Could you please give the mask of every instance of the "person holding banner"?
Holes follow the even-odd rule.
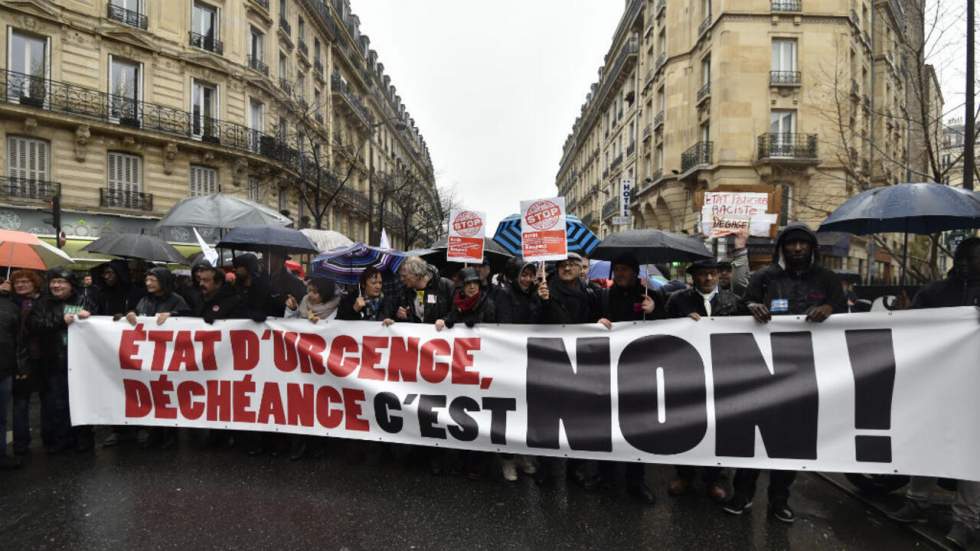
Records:
[[[686,271],[693,279],[693,287],[672,294],[667,302],[666,308],[668,317],[673,318],[689,317],[695,321],[699,321],[704,317],[734,316],[739,314],[740,308],[738,295],[720,287],[720,263],[713,260],[701,260],[691,264]],[[725,501],[728,496],[722,478],[722,469],[717,467],[704,467],[700,469],[707,494],[714,501],[720,503]],[[668,493],[673,497],[689,494],[693,486],[694,479],[699,469],[691,466],[676,466],[677,477],[669,484]]]
[[[438,320],[444,320],[452,307],[452,298],[454,290],[453,282],[440,276],[438,270],[419,257],[409,257],[402,263],[399,274],[404,287],[396,314],[396,320],[404,322],[433,324]]]
[[[335,284],[332,280],[321,277],[313,277],[306,285],[306,292],[299,302],[292,294],[287,296],[283,318],[289,319],[298,318],[306,319],[314,323],[331,318],[337,311],[340,300]]]
[[[13,399],[13,385],[15,378],[15,374],[20,375],[17,367],[18,359],[18,337],[20,325],[20,310],[8,296],[3,294],[0,298],[0,470],[12,469],[20,466],[19,459],[6,455],[7,443],[7,422]],[[5,281],[5,286],[9,288]]]
[[[476,268],[464,268],[460,273],[462,281],[462,288],[458,289],[453,296],[453,307],[445,319],[436,320],[436,329],[451,328],[457,323],[464,323],[468,328],[472,328],[478,323],[495,323],[496,319],[494,302],[489,293],[489,289],[485,290],[482,286],[483,282]]]
[[[965,306],[980,306],[980,238],[972,237],[960,242],[954,253],[954,266],[946,279],[930,284],[919,291],[913,299],[912,308],[935,308]],[[952,507],[954,522],[945,539],[959,549],[967,549],[976,540],[977,532],[980,528],[980,482],[961,480],[957,482],[957,495]],[[894,520],[906,524],[928,522],[931,505],[930,501],[931,495],[937,484],[937,479],[933,477],[912,477],[906,493],[905,504],[888,516]]]
[[[541,322],[547,324],[559,324],[563,325],[597,323],[601,317],[602,311],[600,296],[584,283],[581,278],[583,269],[581,256],[576,253],[568,253],[567,258],[557,262],[556,274],[547,284],[539,282],[538,295],[542,305]],[[566,468],[566,478],[573,481],[586,490],[593,490],[598,486],[599,480],[596,472],[596,463],[577,459],[569,459]],[[550,485],[554,480],[560,467],[559,459],[541,457],[539,461],[539,467],[534,480],[539,485]]]
[[[804,224],[796,222],[787,225],[777,237],[772,264],[751,276],[741,307],[746,310],[760,323],[767,323],[775,315],[805,316],[807,322],[823,322],[833,314],[847,312],[846,300],[837,274],[819,265],[817,235]],[[789,504],[790,488],[798,473],[791,471],[769,471],[769,515],[782,522],[791,523],[795,521],[795,514]],[[724,512],[735,515],[741,515],[752,507],[759,471],[752,469],[739,469],[734,478],[734,496],[724,506]]]
[[[51,402],[44,390],[41,367],[41,358],[42,342],[28,331],[28,322],[32,309],[41,296],[41,291],[45,283],[43,278],[38,272],[30,270],[18,270],[13,272],[10,279],[0,286],[0,292],[12,285],[14,292],[11,298],[19,311],[19,327],[16,372],[12,386],[13,404],[13,446],[15,455],[26,455],[30,449],[30,396],[37,392],[41,399],[41,432],[43,444],[47,447],[52,446],[52,430]]]
[[[394,298],[383,294],[383,275],[376,267],[369,266],[360,274],[357,294],[350,293],[342,297],[338,309],[337,319],[352,321],[370,321],[383,322],[386,326],[394,323],[393,319],[397,305]]]
[[[602,317],[598,322],[611,329],[611,322],[636,321],[663,319],[664,304],[657,305],[663,300],[656,294],[652,295],[642,283],[639,277],[640,269],[638,260],[630,253],[618,257],[611,262],[613,281],[613,287],[601,291]],[[620,464],[625,465],[625,477],[628,495],[647,505],[655,504],[656,498],[645,482],[645,464],[636,462],[621,463],[604,461],[599,464],[599,474],[602,481],[607,484],[612,484],[616,478],[615,467]]]
[[[47,453],[59,453],[73,448],[81,452],[92,450],[94,438],[90,427],[71,427],[68,393],[68,355],[67,351],[68,327],[78,319],[85,319],[98,312],[94,303],[80,293],[77,277],[67,268],[54,268],[47,273],[49,294],[41,297],[32,308],[28,322],[29,334],[43,344],[39,361],[45,388],[42,402],[50,400],[51,430],[51,442]]]

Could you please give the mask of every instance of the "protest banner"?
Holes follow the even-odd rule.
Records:
[[[484,212],[453,209],[450,213],[448,228],[447,261],[454,262],[479,264],[483,262],[485,240],[486,216]]]
[[[561,260],[567,258],[567,242],[565,210],[565,204],[563,196],[545,199],[521,201],[522,256],[526,262]]]
[[[769,236],[771,227],[777,220],[777,216],[767,212],[769,207],[769,195],[764,193],[728,192],[705,192],[702,210],[702,233],[709,237],[721,237],[745,231],[754,236]]]
[[[807,322],[800,316],[779,316],[764,326],[747,317],[691,319],[616,324],[611,332],[597,325],[564,326],[462,325],[440,332],[430,325],[359,322],[311,323],[305,320],[219,321],[210,326],[196,319],[172,318],[160,326],[150,317],[135,326],[103,316],[75,322],[69,329],[70,414],[74,425],[138,425],[268,431],[522,454],[691,465],[922,475],[980,480],[980,436],[975,425],[980,409],[975,393],[980,384],[980,314],[973,307],[883,313],[836,315],[821,324]]]

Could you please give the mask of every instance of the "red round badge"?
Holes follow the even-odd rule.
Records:
[[[481,217],[476,213],[469,211],[461,211],[453,221],[453,230],[461,236],[466,237],[471,237],[475,236],[481,231],[483,224]]]
[[[555,203],[546,200],[542,200],[534,203],[527,209],[524,220],[530,226],[534,229],[540,231],[551,229],[558,223],[561,214],[561,210]]]

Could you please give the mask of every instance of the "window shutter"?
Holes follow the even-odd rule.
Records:
[[[48,181],[48,144],[44,141],[20,137],[8,137],[8,174],[10,178]]]

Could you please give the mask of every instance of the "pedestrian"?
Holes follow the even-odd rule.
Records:
[[[306,291],[304,296],[298,300],[291,294],[287,298],[283,317],[291,319],[300,318],[316,323],[322,320],[326,321],[336,315],[341,298],[337,292],[335,284],[332,280],[321,277],[313,277],[306,285]]]
[[[405,259],[399,270],[402,288],[395,316],[397,322],[412,323],[435,324],[437,320],[445,320],[451,309],[454,290],[453,283],[449,280],[440,276],[436,268],[428,264],[421,257],[413,256]],[[449,465],[447,455],[443,450],[431,448],[422,452],[428,463],[430,471],[433,475],[441,475]]]
[[[688,317],[698,322],[704,317],[734,316],[740,313],[739,297],[729,290],[721,287],[721,264],[713,260],[703,260],[692,263],[687,270],[693,281],[692,288],[674,293],[667,302],[666,308],[668,317],[673,318]],[[701,475],[707,495],[718,504],[724,502],[728,496],[723,478],[723,470],[719,467],[700,467]],[[690,493],[699,468],[691,466],[675,466],[677,477],[669,483],[668,494],[676,497]]]
[[[94,296],[98,310],[101,315],[111,316],[117,320],[131,311],[145,294],[144,290],[130,281],[130,268],[126,261],[121,259],[115,259],[94,269],[98,271],[102,282]]]
[[[37,303],[45,283],[43,277],[38,272],[30,270],[17,270],[11,276],[12,285],[0,285],[0,291],[11,286],[14,292],[10,296],[19,311],[19,325],[16,372],[13,383],[12,393],[13,399],[13,450],[15,455],[27,455],[30,450],[30,401],[32,394],[37,393],[41,399],[41,429],[42,441],[45,447],[53,447],[52,428],[51,401],[44,389],[43,373],[41,363],[41,351],[44,344],[28,331],[28,322],[32,308]]]
[[[271,291],[268,280],[260,270],[258,259],[254,254],[248,253],[234,257],[232,262],[235,269],[235,289],[241,300],[240,306],[248,318],[256,322],[263,322],[268,317],[276,317],[282,315],[285,303],[279,304],[271,298]]]
[[[9,291],[11,286],[9,280],[2,283],[0,290],[7,291],[0,295],[0,470],[14,469],[20,466],[19,458],[7,455],[7,427],[8,413],[12,412],[13,394],[13,385],[16,375],[19,375],[18,362],[18,339],[20,331],[20,310],[10,297]]]
[[[337,319],[353,321],[379,321],[387,325],[394,323],[395,311],[397,307],[396,297],[383,294],[383,274],[375,267],[369,266],[360,274],[357,292],[347,294],[341,298],[338,309]]]
[[[172,316],[185,316],[192,313],[190,308],[182,297],[175,292],[175,279],[172,273],[166,267],[158,267],[148,270],[145,279],[146,295],[127,313],[126,318],[129,323],[134,326],[138,324],[138,316],[147,317],[155,317],[157,325],[162,325]],[[157,445],[162,449],[169,449],[177,443],[177,428],[172,428],[159,427],[151,430],[144,429],[139,432],[138,439],[142,447],[147,448]]]
[[[611,261],[613,286],[600,292],[602,306],[600,323],[611,329],[613,322],[636,321],[660,319],[665,317],[663,299],[658,293],[649,290],[641,283],[639,262],[633,254],[624,254]],[[624,466],[627,493],[639,502],[649,505],[655,504],[656,498],[645,482],[646,465],[639,462],[622,462],[604,461],[599,464],[599,473],[601,482],[609,486],[615,485],[617,466]]]
[[[269,266],[268,279],[271,292],[269,299],[271,303],[275,305],[274,311],[270,314],[271,318],[281,316],[289,296],[294,297],[297,302],[302,300],[307,291],[307,286],[303,281],[287,268],[286,264],[287,256],[282,250],[272,248],[267,253]]]
[[[521,257],[509,258],[505,272],[506,282],[500,286],[495,301],[497,322],[501,324],[533,324],[539,321],[541,306],[537,293],[537,285],[536,281],[537,269],[534,263],[525,263]],[[531,456],[516,456],[512,454],[498,454],[501,464],[502,475],[505,480],[513,482],[518,480],[518,466],[528,477],[537,473],[537,464]]]
[[[767,323],[773,315],[790,315],[805,316],[807,322],[823,322],[833,314],[847,312],[846,302],[838,275],[819,264],[817,235],[804,224],[796,222],[786,226],[777,237],[772,264],[752,275],[741,304],[759,323]],[[789,504],[790,488],[796,477],[797,472],[770,470],[769,475],[768,500],[770,516],[785,523],[795,522],[795,513]],[[723,507],[729,514],[740,515],[752,507],[759,471],[754,469],[737,469],[734,479],[734,495]]]
[[[538,295],[542,305],[541,323],[559,325],[597,323],[602,314],[600,296],[582,280],[583,265],[581,256],[575,253],[568,253],[567,258],[557,263],[555,274],[547,284],[538,284]],[[567,463],[565,473],[567,479],[571,480],[584,489],[591,490],[595,489],[599,482],[595,463],[570,458]],[[553,484],[560,468],[561,459],[541,457],[535,479],[538,485],[544,486]]]
[[[31,309],[28,324],[29,334],[43,344],[39,360],[44,384],[42,402],[50,399],[51,441],[47,451],[51,453],[58,453],[74,448],[79,452],[91,451],[93,444],[93,435],[90,427],[71,427],[68,393],[68,368],[67,363],[68,327],[78,319],[85,319],[98,312],[95,305],[79,292],[80,287],[76,275],[66,268],[53,268],[47,275],[49,293],[38,299]]]
[[[911,307],[916,309],[967,306],[980,306],[980,238],[972,237],[961,242],[954,251],[953,268],[944,280],[930,284],[922,289],[915,295]],[[956,498],[952,506],[953,523],[945,539],[959,549],[968,549],[977,538],[977,532],[980,527],[980,482],[961,480],[957,482]],[[901,508],[889,514],[892,519],[906,524],[927,522],[932,505],[931,494],[938,482],[935,477],[912,477],[906,492],[905,501]]]

